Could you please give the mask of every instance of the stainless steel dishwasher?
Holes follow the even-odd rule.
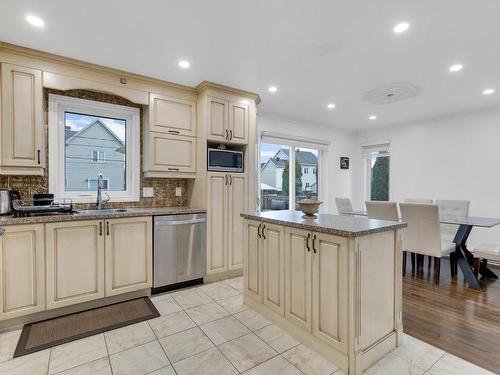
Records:
[[[154,274],[153,293],[174,289],[179,287],[202,282],[205,275],[206,253],[206,213],[199,213],[197,214],[167,215],[154,217]]]

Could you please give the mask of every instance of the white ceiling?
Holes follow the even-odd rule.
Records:
[[[500,104],[500,4],[498,0],[257,0],[250,1],[232,0],[150,0],[146,1],[102,0],[69,1],[65,0],[0,0],[0,40],[145,75],[192,86],[207,80],[259,93],[263,99],[259,110],[302,121],[310,125],[318,124],[351,129],[359,129],[402,122]],[[370,104],[361,99],[366,91],[394,82],[411,82],[423,90],[417,97],[387,105]],[[34,28],[25,21],[26,14],[34,14],[46,21],[43,29]],[[392,29],[400,20],[411,23],[409,31],[400,35],[393,34]],[[464,70],[450,75],[447,67],[456,62],[464,63]],[[186,70],[180,69],[177,64],[180,58],[189,60],[192,66]],[[497,92],[489,97],[480,93],[487,87],[496,87]],[[279,90],[274,95],[267,92],[268,85],[276,85]],[[327,110],[326,105],[332,101],[336,104],[335,110]],[[375,122],[367,120],[370,113],[379,116]]]

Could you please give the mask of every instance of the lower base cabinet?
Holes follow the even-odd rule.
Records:
[[[6,231],[0,239],[0,320],[13,318],[38,312],[45,309],[45,266],[44,243],[44,225],[39,223],[34,225],[22,225],[5,227]]]

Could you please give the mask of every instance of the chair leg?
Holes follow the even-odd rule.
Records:
[[[403,251],[402,268],[402,276],[405,277],[406,275],[407,258],[407,251]]]
[[[432,263],[432,259],[433,257],[432,256],[428,256],[428,270],[432,269],[431,268]]]
[[[450,270],[451,276],[452,278],[456,277],[457,267],[456,269],[457,265],[456,255],[453,251],[449,256],[450,262]]]
[[[480,258],[474,258],[473,269],[474,274],[476,277],[477,278],[479,274],[480,268]]]
[[[417,254],[417,269],[419,269],[423,268],[424,260],[424,255],[421,254]]]
[[[434,257],[434,277],[435,285],[439,285],[440,277],[440,267],[441,259],[436,257]]]
[[[416,272],[415,271],[416,255],[415,253],[411,253],[410,257],[411,257],[412,273]]]

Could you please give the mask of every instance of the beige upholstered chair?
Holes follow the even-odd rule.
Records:
[[[344,198],[338,197],[335,199],[338,213],[341,214],[352,213],[353,211],[351,200],[348,198]]]
[[[474,257],[474,273],[478,276],[480,269],[487,268],[487,261],[490,260],[496,261],[500,261],[500,244],[482,243],[474,247],[473,251]]]
[[[400,203],[400,208],[402,220],[407,223],[408,227],[404,229],[402,235],[403,243],[404,259],[406,258],[406,253],[409,252],[429,256],[434,258],[434,275],[435,285],[439,284],[440,270],[440,261],[442,257],[455,251],[455,244],[441,239],[439,215],[439,209],[437,205],[410,203]],[[414,258],[412,257],[412,263],[414,263]],[[406,263],[404,260],[404,265],[405,267]]]
[[[470,201],[462,200],[435,200],[434,204],[438,205],[439,209],[439,213],[440,217],[466,217],[469,215],[469,211]],[[441,224],[441,233],[443,240],[448,241],[453,241],[458,229],[458,225],[448,224]]]
[[[365,203],[367,211],[368,218],[383,220],[394,221],[399,221],[398,207],[396,202],[374,201],[366,201]]]
[[[433,204],[433,200],[431,199],[424,199],[412,198],[408,198],[410,199],[405,199],[405,203],[414,203],[429,204]]]

